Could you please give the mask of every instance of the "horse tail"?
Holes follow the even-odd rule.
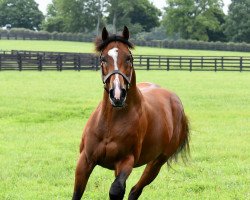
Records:
[[[176,151],[168,158],[167,163],[170,167],[170,164],[172,160],[177,161],[180,154],[184,163],[186,163],[190,154],[189,142],[190,138],[190,126],[188,118],[184,112],[184,110],[182,110],[182,114],[179,123],[180,121],[180,126],[174,130],[174,134],[178,137],[178,146]]]
[[[189,121],[187,117],[183,111],[182,122],[182,126],[181,133],[182,137],[181,137],[182,139],[179,147],[177,151],[181,153],[181,156],[184,162],[188,160],[188,157],[190,154],[189,142],[190,138],[190,130]]]

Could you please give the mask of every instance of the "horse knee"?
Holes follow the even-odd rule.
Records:
[[[123,186],[117,179],[114,183],[113,181],[113,184],[112,184],[109,192],[110,200],[122,200],[124,196],[125,192],[125,186]]]

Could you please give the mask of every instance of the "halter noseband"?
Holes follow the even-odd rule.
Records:
[[[106,75],[105,76],[102,72],[102,79],[104,84],[106,84],[106,83],[110,76],[114,75],[115,74],[120,74],[127,82],[129,86],[131,83],[132,70],[131,73],[130,77],[127,76],[119,70],[113,70],[113,71],[109,73]]]

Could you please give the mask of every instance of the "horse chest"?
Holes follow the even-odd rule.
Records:
[[[120,129],[116,129],[114,126],[112,129],[108,130],[102,130],[101,132],[97,133],[97,141],[95,150],[94,154],[96,158],[98,165],[110,169],[114,169],[114,166],[117,161],[127,155],[132,153],[133,147],[134,145],[135,147],[135,140],[132,139],[132,135],[134,134],[130,129],[126,128]]]

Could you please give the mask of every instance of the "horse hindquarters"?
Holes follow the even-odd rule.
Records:
[[[173,119],[167,120],[167,123],[172,123],[167,125],[167,127],[173,127],[170,134],[170,131],[165,130],[167,135],[169,134],[166,138],[170,138],[170,142],[169,140],[168,143],[160,156],[159,156],[154,160],[148,163],[140,179],[136,185],[131,189],[129,196],[129,200],[137,200],[142,192],[144,187],[150,184],[157,176],[162,166],[173,158],[177,158],[178,153],[182,152],[185,157],[186,153],[189,149],[189,123],[179,99],[177,96],[172,96],[176,98],[171,102],[172,116],[171,113],[168,117]]]

